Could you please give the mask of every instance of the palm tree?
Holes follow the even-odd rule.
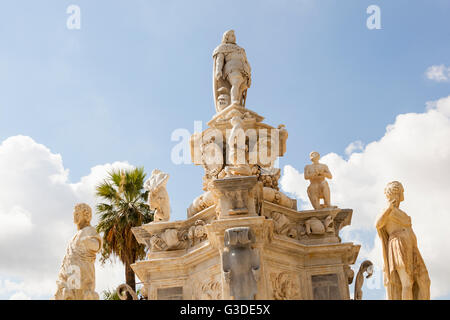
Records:
[[[108,177],[100,184],[96,188],[96,195],[106,202],[100,203],[96,206],[97,212],[100,216],[99,222],[96,228],[98,233],[103,233],[103,245],[101,253],[101,262],[103,263],[110,258],[112,254],[120,259],[125,266],[125,274],[126,282],[134,291],[136,290],[135,275],[131,267],[134,262],[145,257],[145,246],[138,243],[130,229],[153,221],[154,213],[146,203],[148,192],[143,189],[145,177],[144,168],[136,168],[131,170],[114,170],[108,173]]]

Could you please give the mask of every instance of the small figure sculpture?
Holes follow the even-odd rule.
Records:
[[[384,266],[384,283],[387,288],[388,299],[393,300],[430,300],[430,281],[427,269],[418,248],[417,240],[412,228],[411,217],[399,208],[400,202],[404,200],[404,190],[402,184],[396,180],[387,184],[385,190],[385,194],[389,202],[389,206],[381,215],[377,221],[376,225],[377,231],[382,243]]]
[[[356,277],[354,289],[354,300],[362,300],[363,292],[362,293],[362,288],[364,281],[364,272],[366,272],[367,273],[366,278],[370,278],[372,276],[373,272],[373,265],[371,261],[367,260],[366,260],[361,263],[361,264],[358,272]]]
[[[77,226],[78,231],[68,244],[66,251],[58,276],[57,285],[57,291],[53,298],[56,300],[99,300],[99,295],[95,291],[95,265],[96,253],[100,250],[102,243],[101,237],[90,224],[92,213],[91,208],[86,204],[82,203],[75,206],[73,216],[74,222]]]
[[[229,152],[228,165],[225,169],[227,176],[250,176],[252,173],[250,166],[247,163],[247,155],[248,147],[247,147],[243,123],[242,114],[238,111],[232,113],[231,123],[232,127],[227,143],[227,147]]]
[[[230,294],[236,300],[254,300],[257,292],[257,282],[260,265],[258,252],[250,247],[255,240],[252,230],[248,227],[237,227],[225,230],[224,238],[225,248],[222,257],[222,262],[225,279],[230,286]]]
[[[320,154],[314,151],[310,153],[310,157],[312,164],[305,166],[304,171],[304,177],[306,180],[310,180],[310,184],[307,190],[309,198],[314,209],[317,210],[322,208],[326,208],[330,207],[330,190],[327,182],[324,178],[332,179],[332,176],[326,164],[319,163]],[[324,199],[324,203],[322,206],[320,203],[320,199]]]
[[[231,101],[232,104],[238,104],[245,108],[246,93],[251,84],[251,69],[246,56],[245,50],[236,44],[236,38],[233,30],[227,30],[223,36],[222,43],[214,50],[213,55],[214,62],[213,71],[213,80],[214,100],[216,104],[216,112],[221,111],[218,106],[218,101],[219,89],[223,87],[230,89]]]
[[[152,172],[151,177],[144,183],[144,188],[149,191],[148,199],[148,203],[151,209],[155,211],[154,222],[164,221],[168,221],[170,217],[170,206],[169,197],[168,193],[166,189],[166,185],[169,177],[169,174],[163,172],[155,168]]]

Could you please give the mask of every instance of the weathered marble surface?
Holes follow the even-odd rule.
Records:
[[[213,67],[213,82],[214,100],[216,104],[216,111],[221,111],[224,107],[224,102],[219,102],[220,95],[229,92],[231,103],[245,106],[246,93],[251,84],[251,69],[247,59],[245,50],[236,44],[236,37],[233,30],[228,30],[223,34],[222,43],[214,50],[213,55],[214,64]],[[227,99],[226,97],[222,97],[222,99]]]
[[[225,230],[224,242],[225,248],[222,254],[222,267],[225,279],[230,288],[230,295],[236,300],[254,300],[257,290],[257,284],[260,267],[259,255],[256,249],[254,249],[250,246],[255,242],[254,236],[250,227],[236,227]]]
[[[385,194],[389,204],[388,208],[384,210],[377,220],[376,227],[382,243],[384,266],[384,283],[387,289],[388,300],[430,300],[430,281],[427,269],[418,248],[417,240],[412,228],[411,217],[399,208],[400,204],[404,199],[404,189],[401,183],[397,181],[389,182],[385,189]]]
[[[223,42],[214,52],[213,80],[214,100],[216,111],[203,131],[194,133],[190,140],[191,162],[204,168],[203,191],[189,206],[186,220],[180,221],[152,223],[133,229],[136,239],[148,248],[147,260],[134,263],[132,267],[143,284],[149,299],[221,299],[244,298],[265,299],[349,299],[350,265],[355,263],[360,247],[352,243],[342,243],[339,233],[342,228],[350,224],[353,210],[332,207],[325,187],[326,179],[332,177],[325,165],[315,162],[316,157],[312,157],[313,164],[308,167],[306,178],[311,179],[313,199],[317,202],[324,198],[324,204],[315,206],[314,210],[297,210],[297,202],[279,190],[280,169],[275,167],[276,159],[286,153],[288,133],[284,125],[272,126],[263,122],[264,117],[244,106],[251,79],[250,68],[244,50],[235,44],[234,32],[224,33]],[[245,243],[232,241],[231,230],[251,230],[254,237],[243,237]]]
[[[92,209],[86,204],[82,203],[75,206],[73,215],[75,224],[77,225],[78,231],[71,240],[67,247],[58,276],[57,285],[57,291],[54,296],[54,300],[99,300],[99,295],[95,291],[95,261],[97,252],[101,249],[102,241],[100,236],[90,224],[92,216]]]
[[[304,171],[304,176],[306,180],[310,180],[310,184],[307,190],[310,201],[314,209],[327,208],[331,206],[330,201],[330,191],[328,183],[325,178],[331,179],[332,177],[331,173],[326,164],[319,163],[320,158],[320,154],[314,151],[310,153],[310,157],[312,164],[305,166]],[[324,202],[323,204],[319,203],[322,198]]]
[[[163,172],[155,168],[152,172],[151,177],[144,183],[144,188],[149,191],[148,200],[149,205],[152,210],[155,210],[154,222],[167,221],[170,219],[170,204],[169,197],[168,193],[166,189],[166,185],[169,177],[169,174]]]

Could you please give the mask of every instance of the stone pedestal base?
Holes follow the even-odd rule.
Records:
[[[182,245],[169,247],[150,247],[148,260],[135,263],[132,267],[138,277],[142,281],[150,299],[231,299],[229,283],[225,280],[222,257],[224,250],[224,238],[225,230],[237,227],[250,227],[255,238],[250,248],[257,250],[259,257],[259,272],[257,278],[257,293],[254,299],[349,299],[348,278],[348,266],[354,264],[361,246],[350,243],[341,243],[338,235],[340,228],[350,223],[351,209],[340,209],[300,211],[278,206],[268,202],[263,202],[263,216],[228,216],[224,219],[215,219],[217,209],[213,206],[182,222],[155,223],[132,229],[139,242],[150,245],[155,237],[170,230],[177,230]],[[324,233],[309,233],[293,235],[285,230],[292,228],[301,230],[313,216],[322,223],[330,222],[329,216],[333,217],[334,225],[328,225],[328,232],[324,225]],[[204,228],[196,232],[201,238],[189,240],[189,230],[195,231],[195,227]],[[280,216],[273,213],[282,214],[285,218],[280,223]]]
[[[260,207],[259,203],[262,196],[262,188],[255,176],[237,176],[235,177],[230,177],[222,179],[218,179],[213,182],[214,188],[213,192],[219,200],[218,203],[219,219],[228,218],[239,215],[254,216],[258,215]]]

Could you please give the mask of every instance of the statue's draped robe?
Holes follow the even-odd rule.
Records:
[[[398,224],[403,226],[403,228],[390,234],[388,234],[384,225],[376,229],[382,242],[384,266],[384,275],[387,286],[388,300],[402,300],[402,288],[399,276],[396,271],[399,268],[404,268],[408,274],[412,276],[414,282],[413,291],[413,299],[424,300],[429,299],[429,285],[430,281],[424,261],[418,249],[416,237],[412,229],[411,218],[404,212],[398,208],[393,208],[389,218],[387,219],[393,219]]]
[[[58,276],[58,291],[55,296],[55,299],[94,299],[96,298],[95,287],[95,265],[96,253],[100,250],[102,242],[100,235],[96,232],[95,228],[91,226],[87,226],[77,232],[70,241],[67,247]],[[63,295],[62,290],[65,289],[66,295],[69,293],[70,297]],[[95,244],[97,241],[98,245]],[[79,271],[79,276],[77,275]]]

